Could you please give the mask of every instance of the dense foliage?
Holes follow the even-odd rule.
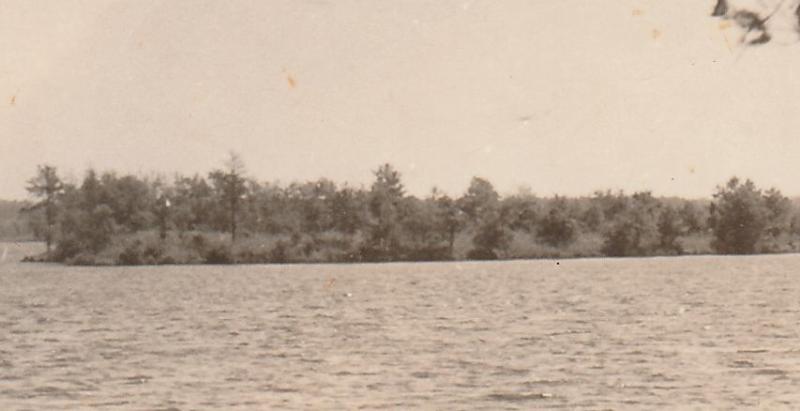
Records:
[[[475,177],[461,197],[453,199],[435,189],[423,199],[406,193],[400,173],[387,163],[374,171],[374,181],[369,188],[340,185],[325,179],[283,186],[247,178],[243,162],[233,154],[224,169],[214,170],[206,176],[177,176],[170,180],[88,170],[80,184],[62,183],[52,167],[42,166],[28,187],[37,202],[26,208],[31,221],[39,221],[38,237],[54,242],[55,248],[40,258],[74,264],[132,264],[403,261],[559,257],[672,255],[676,254],[782,252],[795,250],[800,228],[798,208],[776,190],[761,192],[751,183],[734,179],[718,189],[712,201],[654,197],[649,193],[596,192],[593,196],[541,198],[524,191],[503,198],[488,180]]]
[[[709,222],[714,234],[713,247],[717,252],[725,254],[749,254],[759,252],[795,251],[794,239],[800,224],[797,213],[793,211],[792,203],[778,191],[774,189],[763,192],[756,188],[755,184],[749,180],[742,183],[739,179],[733,178],[723,187],[719,187],[714,197],[716,201],[712,204]]]

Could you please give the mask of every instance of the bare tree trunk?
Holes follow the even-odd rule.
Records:
[[[237,211],[237,203],[235,200],[231,202],[231,213],[230,217],[231,233],[231,243],[235,243],[236,239],[237,225],[236,217]]]
[[[455,258],[454,254],[454,250],[455,234],[456,230],[452,227],[449,232],[449,236],[448,241],[450,258]]]
[[[52,198],[55,194],[50,190],[48,188],[46,195],[45,204],[46,234],[45,232],[46,251],[48,255],[50,254],[52,241],[54,221],[55,217],[53,211]]]

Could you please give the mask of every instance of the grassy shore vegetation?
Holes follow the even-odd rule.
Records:
[[[29,260],[85,265],[191,264],[425,261],[473,259],[558,258],[606,256],[641,256],[715,253],[738,254],[798,251],[800,244],[800,208],[775,189],[761,191],[751,182],[734,178],[718,188],[710,201],[655,197],[649,192],[632,193],[599,191],[590,196],[542,198],[524,190],[502,198],[489,181],[476,177],[460,197],[452,198],[435,189],[422,199],[405,193],[400,174],[388,163],[374,170],[374,181],[369,188],[340,185],[326,179],[286,185],[260,182],[246,177],[242,161],[233,153],[223,169],[214,170],[206,176],[177,176],[170,180],[88,170],[80,184],[63,183],[52,166],[41,166],[27,188],[37,201],[23,208],[27,219],[36,223],[35,235],[49,244],[46,252]]]

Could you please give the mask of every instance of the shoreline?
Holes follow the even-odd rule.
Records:
[[[574,256],[552,257],[548,256],[536,257],[517,257],[490,259],[468,259],[428,260],[400,260],[378,261],[323,261],[251,262],[247,261],[224,263],[183,262],[145,264],[96,263],[92,264],[70,264],[65,262],[45,260],[38,255],[25,255],[20,259],[10,261],[6,258],[5,263],[33,264],[42,264],[66,267],[149,267],[172,266],[316,266],[351,266],[374,265],[427,264],[472,264],[518,262],[553,262],[557,264],[562,261],[588,261],[609,260],[614,261],[637,260],[666,260],[687,259],[711,257],[738,258],[756,258],[800,255],[798,251],[744,254],[701,253],[666,255],[616,256]],[[9,249],[8,245],[18,245],[22,244],[44,246],[44,244],[36,241],[17,242],[13,241],[0,241],[0,254]]]

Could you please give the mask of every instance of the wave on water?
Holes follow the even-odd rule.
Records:
[[[492,262],[470,267],[448,264],[239,266],[81,267],[14,263],[23,244],[0,244],[0,251],[8,260],[0,270],[0,370],[0,409],[92,409],[117,411],[211,409],[239,410],[266,409],[607,409],[790,409],[799,402],[797,349],[800,282],[792,275],[800,262],[800,255],[749,258],[697,257],[674,259],[578,260],[556,267],[547,261]],[[332,275],[338,280],[326,288]]]

